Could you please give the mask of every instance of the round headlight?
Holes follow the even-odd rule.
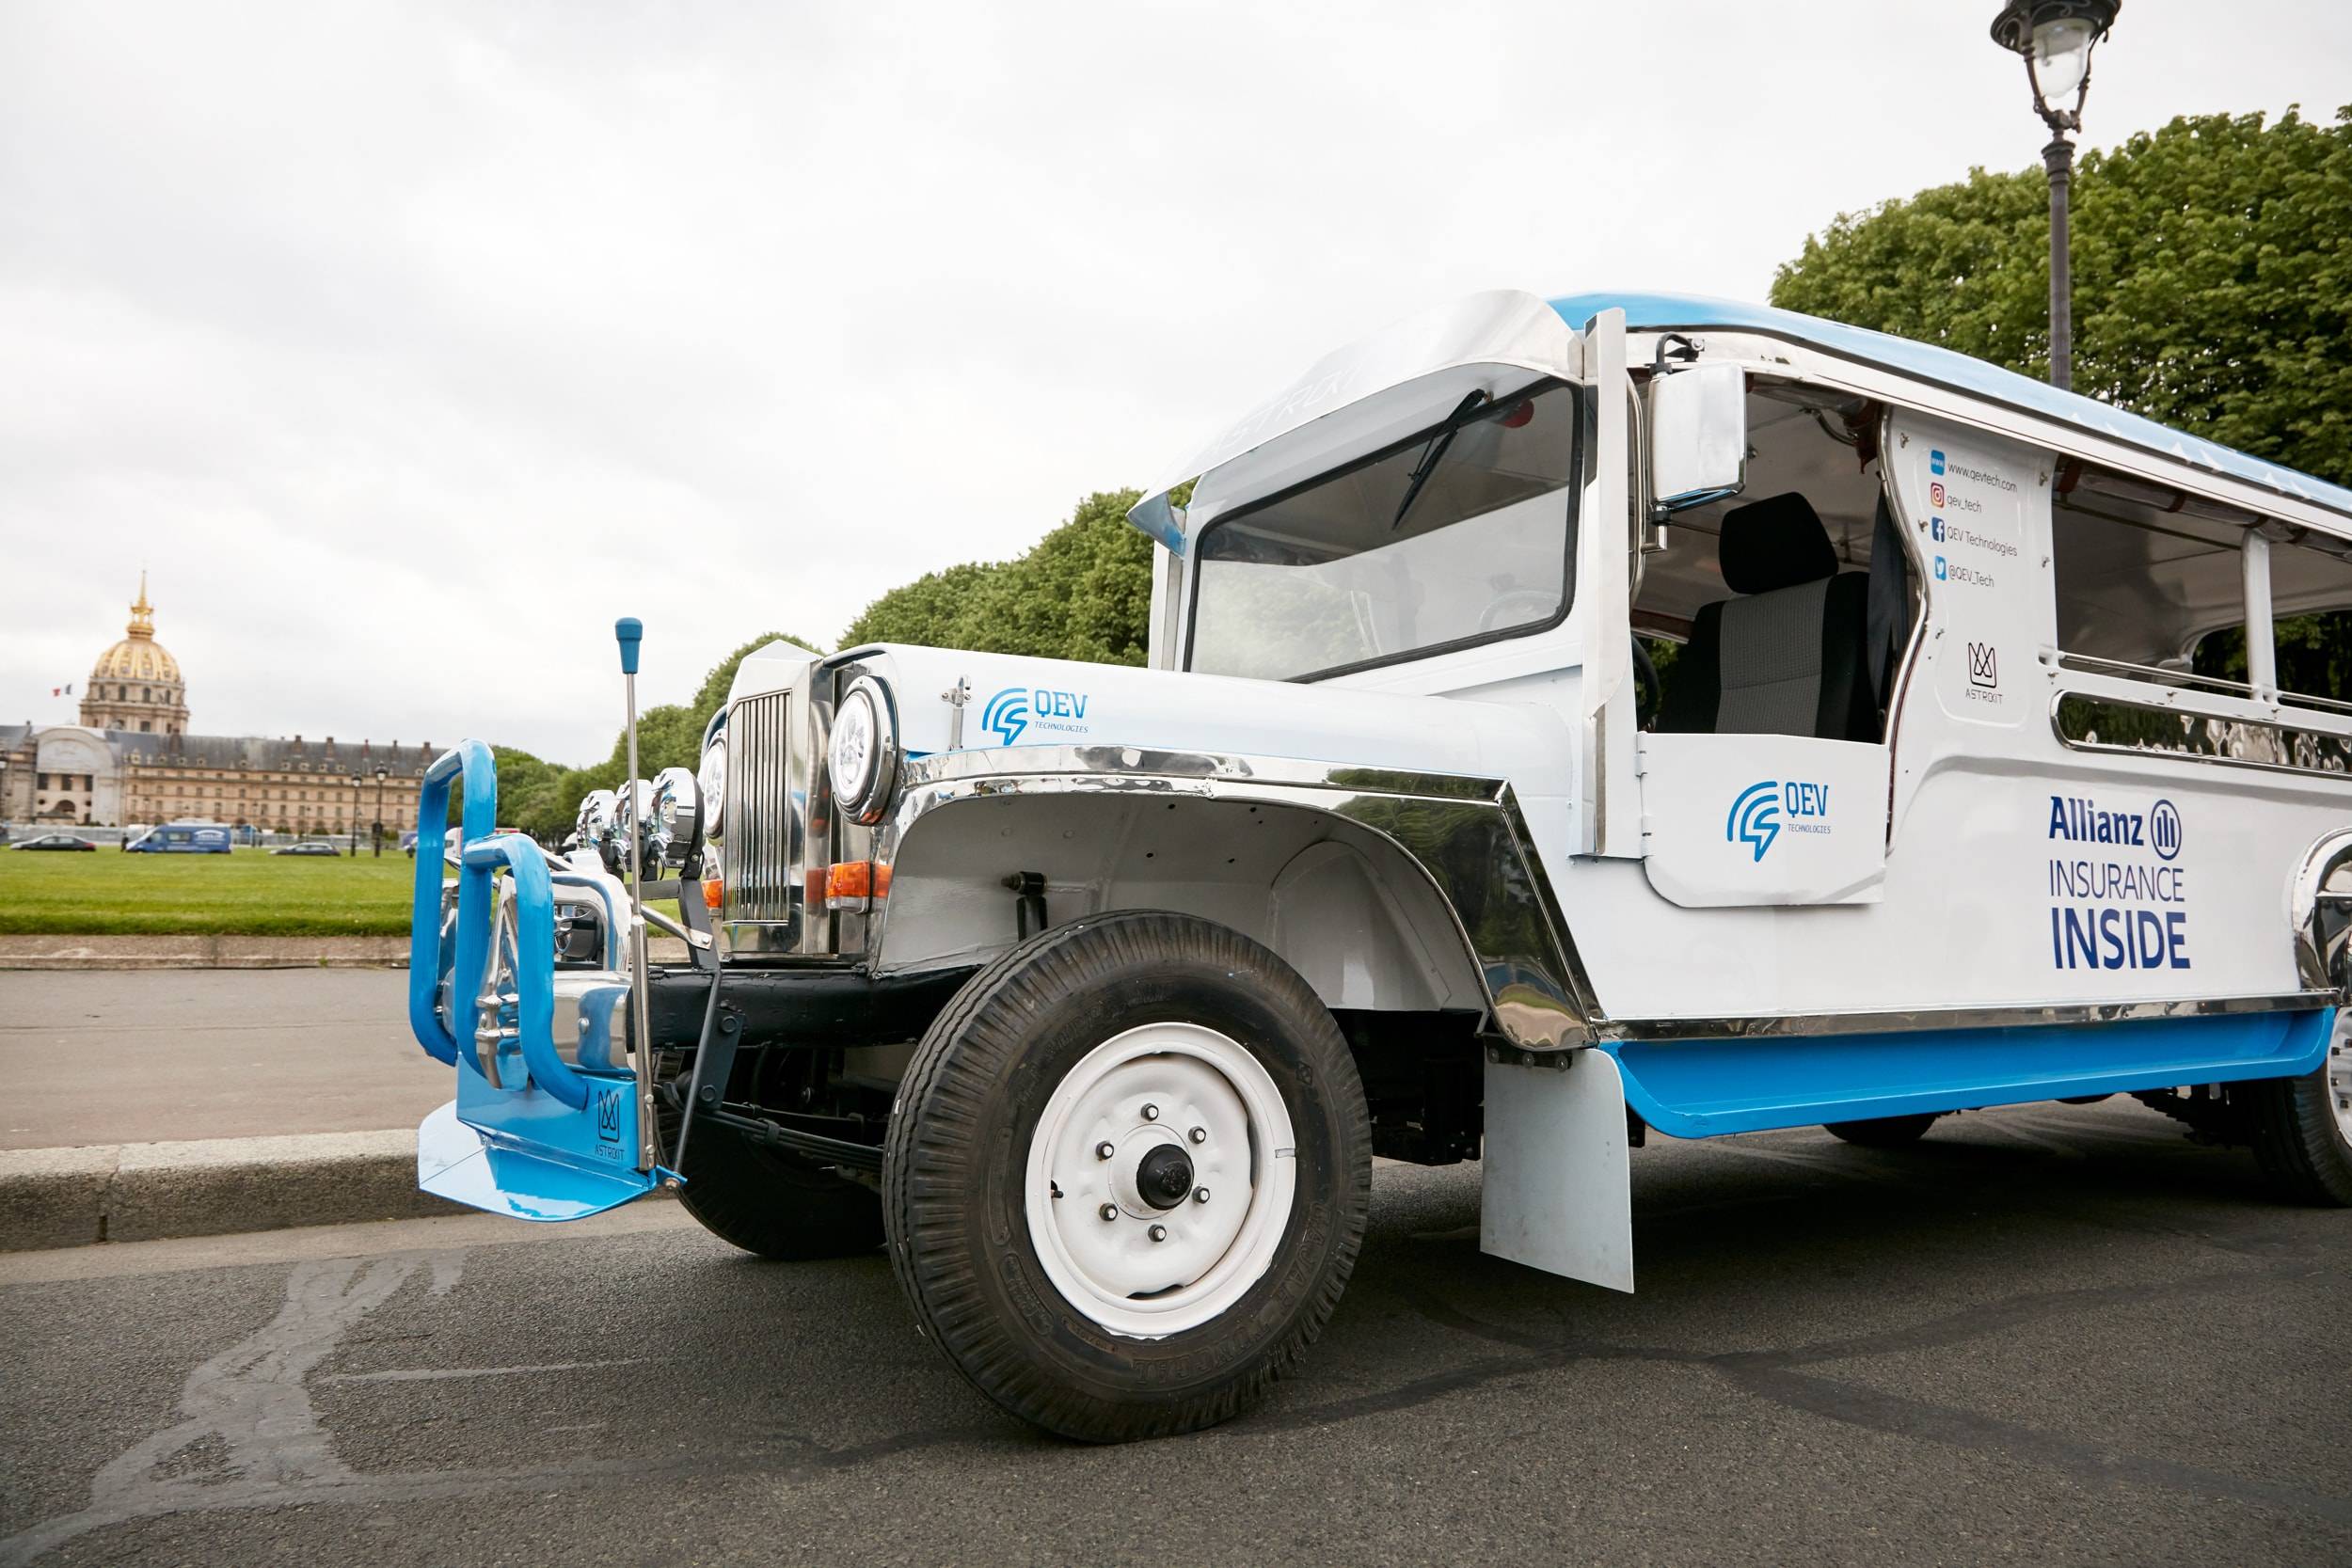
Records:
[[[871,825],[882,818],[895,775],[897,743],[887,701],[880,684],[863,675],[851,684],[835,711],[828,755],[829,776],[839,811],[855,822]]]
[[[682,863],[693,847],[699,826],[698,787],[693,774],[684,768],[675,766],[662,769],[652,782],[654,801],[651,819],[652,859],[659,863]]]
[[[723,833],[726,766],[726,741],[723,733],[702,754],[697,776],[703,813],[702,830],[706,840],[717,840]]]

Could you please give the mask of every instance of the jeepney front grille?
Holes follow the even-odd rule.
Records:
[[[723,887],[722,913],[724,921],[785,925],[796,937],[803,899],[802,864],[803,827],[794,799],[791,691],[782,691],[743,698],[732,709],[726,724],[727,764],[724,831],[722,850]]]

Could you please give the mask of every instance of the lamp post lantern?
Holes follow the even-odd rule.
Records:
[[[2042,152],[2050,191],[2049,380],[2059,388],[2072,389],[2071,270],[2068,214],[2074,148],[2068,134],[2078,131],[2090,77],[2090,58],[2095,46],[2106,37],[2121,8],[2121,0],[2009,0],[1992,24],[1991,38],[2003,48],[2020,55],[2026,63],[2037,110],[2052,135]]]
[[[372,827],[373,851],[374,858],[381,858],[383,831],[383,790],[389,769],[381,764],[373,769],[376,787],[374,815]]]

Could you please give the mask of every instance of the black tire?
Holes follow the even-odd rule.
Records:
[[[773,1260],[802,1261],[867,1253],[883,1243],[881,1196],[872,1189],[782,1151],[760,1147],[728,1128],[698,1121],[687,1144],[686,1184],[678,1191],[681,1206],[711,1233],[741,1249]],[[675,1148],[675,1129],[667,1136]]]
[[[1066,1437],[1106,1443],[1176,1434],[1217,1424],[1251,1405],[1317,1337],[1334,1308],[1361,1244],[1371,1184],[1369,1117],[1356,1067],[1333,1019],[1306,983],[1274,953],[1232,930],[1188,915],[1140,911],[1075,921],[1026,941],[972,977],[928,1030],[904,1079],[886,1143],[883,1193],[893,1264],[924,1331],[972,1384],[1007,1411]],[[1228,1309],[1205,1323],[1153,1339],[1110,1333],[1069,1302],[1043,1270],[1031,1236],[1024,1190],[1031,1137],[1051,1098],[1074,1065],[1099,1044],[1135,1026],[1166,1021],[1203,1024],[1246,1046],[1270,1077],[1292,1121],[1297,1164],[1293,1209],[1265,1272]]]
[[[1920,1114],[1824,1124],[1824,1130],[1844,1142],[1861,1147],[1882,1148],[1906,1147],[1918,1141],[1939,1118],[1938,1114]]]
[[[2265,1177],[2281,1196],[2295,1202],[2329,1206],[2352,1206],[2352,1148],[2334,1112],[2327,1065],[2308,1075],[2249,1083],[2242,1090],[2250,1117],[2253,1150]],[[2348,1048],[2340,1041],[2330,1045],[2331,1056]]]

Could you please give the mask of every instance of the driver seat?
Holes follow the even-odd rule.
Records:
[[[1836,551],[1817,513],[1803,494],[1788,491],[1727,512],[1718,545],[1722,578],[1737,597],[1702,606],[1693,620],[1690,640],[1676,657],[1656,728],[1670,733],[1771,734],[1876,742],[1880,727],[1867,668],[1867,573],[1838,571]]]

